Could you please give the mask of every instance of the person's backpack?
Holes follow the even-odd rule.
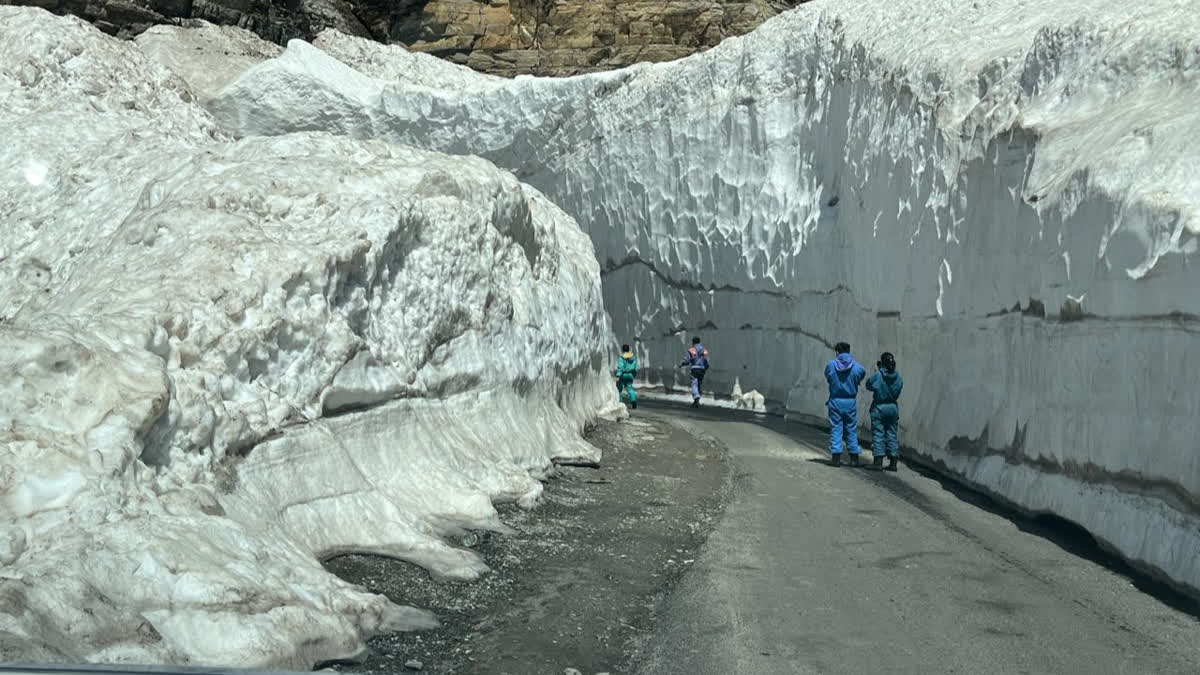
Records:
[[[690,368],[695,369],[702,369],[706,370],[709,368],[708,353],[703,344],[696,344],[688,349],[691,360]]]

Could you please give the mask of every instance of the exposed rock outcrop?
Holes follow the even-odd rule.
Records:
[[[642,61],[667,61],[719,44],[724,37],[745,34],[773,15],[799,2],[772,3],[765,0],[589,0],[433,0],[406,4],[424,7],[418,11],[394,12],[395,3],[367,3],[359,14],[376,40],[401,43],[414,50],[432,53],[481,71],[510,76],[519,74],[562,75],[616,68]]]
[[[431,53],[481,71],[508,76],[523,74],[566,75],[617,68],[641,61],[669,61],[715,45],[726,37],[745,34],[773,16],[806,0],[368,0],[360,3],[343,0],[0,0],[0,4],[35,5],[58,13],[78,15],[111,34],[132,37],[159,23],[187,24],[189,19],[203,19],[215,24],[240,26],[280,45],[293,38],[311,39],[325,28]]]

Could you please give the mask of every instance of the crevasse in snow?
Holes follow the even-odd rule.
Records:
[[[686,336],[699,330],[715,356],[708,382],[725,391],[738,378],[800,415],[821,415],[826,391],[820,372],[834,342],[847,339],[867,364],[885,349],[896,353],[907,384],[902,406],[903,441],[963,478],[1031,511],[1053,513],[1077,522],[1124,556],[1195,590],[1200,582],[1200,459],[1193,430],[1200,397],[1188,365],[1199,361],[1200,269],[1195,264],[1200,206],[1200,52],[1194,44],[1200,21],[1191,2],[1097,3],[1080,0],[826,0],[780,15],[752,33],[678,62],[557,80],[522,77],[506,82],[461,71],[449,78],[429,58],[329,32],[250,69],[213,100],[211,110],[237,136],[319,130],[486,157],[542,191],[588,231],[603,269],[605,302],[620,340],[638,339],[651,378],[668,378]]]
[[[219,129],[192,89],[133,43],[112,39],[84,23],[33,9],[0,6],[0,373],[0,654],[17,661],[184,663],[309,669],[315,662],[356,654],[372,632],[430,627],[435,617],[352,586],[323,571],[320,558],[346,551],[378,552],[419,563],[438,576],[472,579],[485,569],[477,556],[442,539],[466,528],[504,529],[492,501],[535,502],[552,458],[599,459],[579,434],[586,420],[617,408],[605,360],[611,341],[594,250],[577,225],[541,194],[486,161],[315,132],[235,140]]]

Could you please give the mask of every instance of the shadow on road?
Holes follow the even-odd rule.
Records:
[[[908,462],[907,467],[917,474],[938,483],[942,489],[967,504],[1009,520],[1021,531],[1049,541],[1067,553],[1099,565],[1127,579],[1135,588],[1174,609],[1200,619],[1200,601],[1173,585],[1137,568],[1125,559],[1104,546],[1084,528],[1071,521],[1053,514],[1028,514],[969,487],[956,478],[944,474],[929,466]]]
[[[1068,553],[1101,566],[1127,579],[1135,588],[1174,609],[1200,619],[1200,600],[1174,585],[1138,568],[1103,546],[1084,528],[1066,519],[1050,514],[1030,514],[964,484],[961,480],[912,459],[914,452],[905,446],[902,450],[902,468],[929,480],[936,481],[943,490],[962,502],[1010,521],[1021,531],[1048,541]],[[648,398],[640,403],[642,408],[667,413],[676,418],[754,424],[822,451],[828,444],[828,428],[821,428],[819,417],[785,419],[777,414],[712,407],[692,408],[689,404]],[[931,500],[907,483],[896,479],[896,475],[871,468],[870,452],[863,451],[863,466],[853,467],[844,462],[836,468],[828,458],[809,458],[809,462],[825,465],[831,470],[855,472],[911,503],[969,538],[976,539],[974,535],[960,527]],[[862,439],[864,447],[869,447],[869,441]]]

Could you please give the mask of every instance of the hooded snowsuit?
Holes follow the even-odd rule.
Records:
[[[637,397],[634,385],[634,380],[636,376],[638,368],[637,356],[631,351],[622,353],[616,369],[617,387],[619,394],[622,392],[627,393],[630,404],[635,408],[637,403]]]
[[[842,353],[828,363],[825,369],[825,376],[829,385],[828,414],[831,426],[830,451],[831,455],[840,455],[843,451],[843,434],[851,456],[861,454],[858,442],[856,397],[859,385],[866,376],[866,370],[848,353]]]
[[[898,430],[898,421],[899,415],[898,400],[903,387],[903,380],[898,372],[882,369],[872,374],[865,387],[875,394],[870,409],[872,425],[873,455],[878,458],[885,455],[899,458]]]
[[[704,376],[709,366],[708,353],[705,347],[699,343],[689,346],[684,361],[679,365],[689,366],[691,378],[691,391],[694,401],[698,401],[701,397],[701,387]]]

